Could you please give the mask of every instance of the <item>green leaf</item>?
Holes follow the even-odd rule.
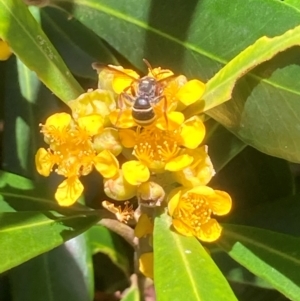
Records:
[[[8,42],[13,51],[23,62],[28,68],[35,72],[44,84],[61,99],[66,102],[79,96],[83,91],[68,69],[51,43],[29,11],[23,1],[19,0],[0,0],[0,37],[4,40]]]
[[[43,254],[9,271],[11,288],[14,301],[25,301],[40,300],[49,301],[53,300],[58,301],[70,300],[75,301],[84,301],[93,300],[94,291],[93,284],[88,280],[94,278],[89,274],[92,272],[91,259],[87,246],[85,235],[80,235],[68,241],[63,245],[49,252]]]
[[[35,178],[37,174],[35,169],[34,158],[34,154],[37,150],[39,140],[42,144],[42,136],[39,132],[39,126],[40,120],[36,108],[38,101],[38,97],[42,84],[34,72],[30,70],[16,57],[12,57],[7,63],[7,71],[5,75],[5,86],[7,93],[5,94],[4,109],[5,112],[4,119],[5,124],[3,138],[5,142],[3,145],[3,165],[9,170],[28,177]]]
[[[217,252],[211,252],[212,257],[215,262],[230,283],[237,285],[239,284],[244,286],[248,286],[267,289],[269,290],[273,288],[268,282],[257,276],[252,273],[244,267],[230,257],[227,253],[223,251],[218,248]],[[241,296],[237,293],[237,297]],[[234,291],[238,291],[238,289]],[[236,288],[236,286],[233,287]]]
[[[252,45],[247,48],[235,57],[213,77],[207,82],[205,91],[202,97],[202,99],[188,107],[185,111],[188,117],[204,112],[217,106],[223,103],[231,98],[232,91],[237,80],[254,68],[260,64],[271,59],[277,54],[296,45],[300,45],[300,26],[297,26],[281,35],[273,38],[269,38],[265,36],[259,39]]]
[[[115,264],[123,271],[124,271],[126,275],[129,275],[130,268],[129,267],[129,263],[127,258],[124,253],[124,247],[120,241],[120,237],[103,226],[97,225],[88,230],[88,232],[92,253],[95,254],[99,252],[106,254],[111,260]]]
[[[57,213],[48,211],[46,212],[30,212],[10,212],[0,213],[0,231],[1,251],[0,273],[20,264],[34,257],[50,250],[60,245],[66,241],[82,233],[94,224],[99,220],[99,216],[96,211],[92,212],[88,215],[84,213],[79,213],[67,216],[63,216]]]
[[[216,243],[227,252],[231,257],[251,271],[253,273],[269,282],[273,287],[292,300],[300,300],[300,277],[299,273],[300,261],[300,251],[299,249],[300,239],[290,236],[265,230],[243,226],[231,225],[224,224],[221,238]]]
[[[229,285],[207,252],[197,240],[195,237],[185,237],[173,232],[170,228],[170,219],[165,213],[159,217],[155,219],[154,240],[154,275],[157,299],[162,301],[167,300],[210,300],[237,300],[231,290]]]
[[[41,9],[42,26],[45,32],[60,54],[72,72],[78,76],[97,80],[97,72],[91,67],[92,63],[97,62],[104,64],[112,64],[116,65],[119,63],[97,35],[80,23],[74,18],[70,19],[69,14],[59,10],[50,7]]]
[[[207,80],[217,73],[222,67],[247,47],[263,36],[275,37],[299,25],[299,10],[291,5],[286,5],[286,1],[270,0],[266,1],[256,0],[243,1],[237,0],[208,0],[196,1],[174,0],[156,1],[144,0],[142,6],[139,1],[129,0],[122,2],[115,0],[76,0],[71,2],[67,0],[51,0],[50,3],[62,7],[88,27],[93,30],[136,66],[145,70],[142,59],[147,58],[154,67],[159,66],[172,69],[176,73]],[[269,154],[300,163],[300,144],[298,130],[300,122],[296,113],[299,109],[299,90],[298,77],[300,70],[298,49],[292,48],[253,70],[251,77],[247,76],[238,81],[230,101],[209,111],[208,114],[234,133],[245,142]]]

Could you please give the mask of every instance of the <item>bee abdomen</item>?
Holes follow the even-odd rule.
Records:
[[[156,118],[155,112],[154,111],[152,107],[151,107],[147,109],[136,109],[134,106],[132,109],[132,116],[135,122],[140,125],[143,126],[152,124]]]

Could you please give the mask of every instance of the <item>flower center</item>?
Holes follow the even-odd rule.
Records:
[[[179,146],[178,139],[175,132],[164,131],[153,128],[148,129],[143,129],[137,136],[137,140],[133,153],[139,160],[145,164],[150,168],[157,169],[164,168],[164,165],[171,159],[177,156],[181,149]]]
[[[86,175],[91,172],[93,165],[93,160],[96,155],[89,134],[83,129],[79,128],[67,129],[69,128],[58,129],[51,125],[52,126],[46,127],[45,125],[42,131],[48,139],[50,146],[48,150],[50,152],[51,156],[50,156],[52,163],[57,165],[55,172],[66,177]]]
[[[186,224],[197,232],[203,224],[207,223],[211,218],[212,210],[209,205],[208,201],[202,196],[190,192],[187,196],[181,198],[180,205],[178,212],[177,211],[178,218],[182,220]]]

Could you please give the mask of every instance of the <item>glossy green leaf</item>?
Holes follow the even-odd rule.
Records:
[[[221,237],[216,243],[227,252],[233,258],[248,269],[253,273],[266,280],[276,289],[292,300],[300,300],[300,276],[299,272],[300,262],[300,248],[299,250],[300,239],[295,237],[260,229],[243,226],[231,225],[225,224]]]
[[[39,25],[33,17],[22,0],[0,0],[0,36],[3,40],[7,41],[14,52],[23,62],[28,68],[35,72],[44,84],[61,99],[66,102],[79,96],[83,91],[66,66],[57,52],[41,29]]]
[[[244,50],[233,59],[213,77],[207,82],[205,91],[202,97],[204,99],[195,103],[187,108],[186,113],[188,117],[204,112],[217,106],[232,98],[231,97],[232,91],[237,80],[254,68],[260,64],[271,59],[277,54],[293,46],[300,45],[300,26],[297,26],[281,35],[273,38],[263,37],[257,40],[255,43]]]
[[[37,177],[34,160],[34,154],[38,148],[38,142],[42,143],[41,135],[39,133],[39,126],[40,120],[36,108],[38,101],[38,97],[42,84],[35,73],[27,68],[18,58],[12,57],[7,63],[7,71],[5,74],[6,81],[5,86],[7,92],[4,99],[4,112],[5,110],[4,120],[5,126],[3,132],[3,165],[8,170],[13,171],[21,175],[33,178]]]
[[[103,226],[98,225],[91,228],[88,232],[91,249],[93,254],[100,252],[106,254],[112,261],[115,264],[123,271],[128,275],[129,273],[129,263],[125,253],[124,255],[124,247],[120,241],[120,237]]]
[[[94,31],[139,68],[145,68],[141,59],[146,58],[155,66],[160,66],[172,69],[176,73],[198,78],[207,81],[232,59],[262,36],[275,37],[298,25],[300,13],[296,4],[286,5],[286,1],[270,0],[266,1],[256,0],[242,1],[212,0],[192,1],[178,0],[152,1],[148,0],[138,1],[130,0],[123,2],[116,0],[51,0],[50,3],[62,7]],[[251,76],[244,77],[238,81],[230,101],[207,112],[211,116],[235,134],[246,143],[272,155],[285,158],[291,161],[300,162],[298,132],[300,125],[296,112],[300,110],[298,76],[300,72],[298,49],[293,48],[254,69]],[[127,37],[132,37],[129,43]]]
[[[86,243],[84,235],[80,235],[75,238],[71,239],[61,246],[49,252],[43,254],[9,271],[9,275],[13,300],[16,301],[28,301],[37,300],[52,301],[50,300],[62,301],[66,300],[83,301],[93,300],[94,290],[90,286],[89,280],[91,277],[90,272],[90,268],[87,264],[89,255],[85,247]]]
[[[46,212],[25,212],[10,212],[0,213],[0,230],[1,254],[0,273],[20,264],[36,256],[52,249],[58,246],[68,240],[80,234],[96,223],[99,219],[97,212],[93,212],[88,215],[83,213],[79,213],[67,216],[63,216],[57,213],[48,211]]]
[[[196,238],[192,237],[185,237],[173,232],[170,228],[170,219],[165,213],[155,219],[154,240],[154,273],[156,293],[158,300],[164,301],[171,300],[199,300],[203,301],[208,300],[237,300],[224,277],[215,264],[209,255]]]

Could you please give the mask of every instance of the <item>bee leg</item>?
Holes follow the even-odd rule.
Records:
[[[153,102],[154,104],[158,104],[161,101],[163,101],[163,113],[166,124],[167,129],[168,128],[168,124],[167,111],[167,100],[165,95],[161,95],[157,97]]]
[[[165,95],[162,96],[163,104],[163,112],[166,123],[166,126],[168,130],[168,125],[167,110],[167,100],[165,96]]]

